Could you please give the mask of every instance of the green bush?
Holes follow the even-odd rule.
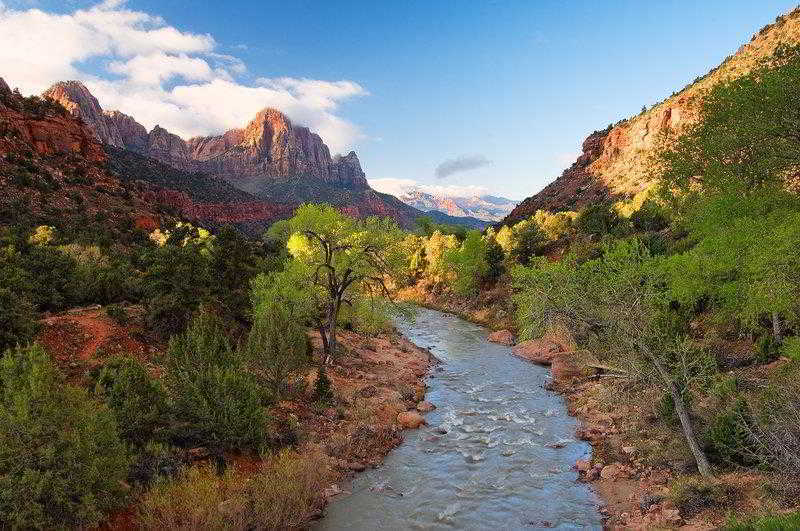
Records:
[[[731,487],[720,482],[699,478],[686,478],[677,481],[672,485],[669,496],[684,518],[690,518],[707,508],[723,509],[733,505],[739,494]]]
[[[124,325],[128,323],[129,317],[127,311],[124,307],[118,304],[109,304],[105,309],[107,315],[116,323],[120,325]]]
[[[720,464],[750,466],[758,464],[746,425],[749,414],[747,406],[744,400],[740,399],[713,418],[706,435],[707,443],[707,450],[710,458]]]
[[[123,482],[127,477],[129,460],[112,415],[107,408],[91,400],[83,390],[65,384],[48,356],[38,345],[8,351],[0,361],[0,526],[14,528],[59,528],[89,526],[99,523],[111,510],[119,507],[124,498]]]
[[[730,517],[723,528],[726,531],[792,531],[800,529],[800,512],[793,512],[782,515],[769,515],[744,519],[737,517]]]
[[[136,454],[133,460],[128,478],[131,483],[142,485],[147,485],[157,480],[167,478],[174,478],[180,473],[183,463],[181,450],[160,442],[150,441]]]
[[[275,302],[256,308],[255,319],[247,340],[248,357],[265,377],[275,399],[281,396],[291,374],[308,363],[307,348],[307,335],[303,323],[297,322],[288,306],[279,302]]]
[[[128,357],[111,359],[94,373],[94,394],[106,403],[114,416],[119,427],[120,435],[127,441],[138,448],[144,446],[167,421],[167,410],[166,395],[160,382],[151,377],[145,368],[138,360]]]
[[[768,363],[778,358],[780,354],[781,346],[780,341],[776,340],[771,334],[765,332],[759,339],[757,343],[757,361],[760,363]]]
[[[668,226],[669,221],[665,210],[655,201],[648,199],[643,203],[639,209],[633,212],[629,218],[635,231],[640,232],[645,232],[660,231]]]
[[[321,364],[318,369],[314,387],[314,399],[318,402],[327,404],[333,402],[334,398],[332,387],[332,383],[326,372],[325,365]]]
[[[8,348],[20,345],[24,345],[32,340],[38,328],[34,306],[21,293],[13,291],[4,287],[0,287],[0,354]]]
[[[621,221],[619,216],[611,203],[607,202],[602,202],[589,205],[581,211],[577,219],[577,227],[580,232],[587,235],[600,236],[611,233],[617,228]]]
[[[796,336],[792,336],[785,339],[781,348],[781,353],[786,357],[795,362],[800,362],[800,337]]]
[[[172,411],[177,424],[174,434],[178,442],[224,449],[260,449],[266,438],[267,415],[264,406],[265,396],[256,377],[244,370],[241,354],[232,349],[224,333],[223,325],[219,318],[207,312],[201,312],[192,322],[185,333],[172,338],[169,343],[166,382]]]
[[[455,293],[466,296],[475,294],[479,288],[480,283],[490,270],[486,259],[487,245],[477,230],[470,230],[460,247],[446,251],[444,255],[444,263],[452,268],[453,274],[447,277]]]
[[[58,311],[69,307],[75,301],[75,294],[77,263],[70,257],[65,255],[56,248],[45,246],[31,246],[23,256],[22,262],[25,270],[29,273],[31,280],[29,288],[34,302],[41,311]]]
[[[487,242],[486,253],[486,259],[488,266],[487,278],[493,281],[498,279],[505,271],[505,254],[501,245],[493,238]]]

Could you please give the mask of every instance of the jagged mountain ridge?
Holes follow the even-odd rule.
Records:
[[[153,198],[159,189],[144,182],[123,182],[109,168],[109,158],[100,142],[86,125],[57,104],[35,98],[24,98],[10,89],[0,77],[0,190],[0,225],[19,227],[51,224],[61,233],[73,234],[77,239],[81,233],[110,238],[108,242],[122,242],[136,236],[136,229],[149,231],[178,220],[166,206]]]
[[[134,118],[119,111],[103,111],[98,101],[80,81],[57,82],[42,94],[65,106],[73,114],[81,117],[103,143],[132,151],[158,160],[178,169],[190,172],[201,172],[234,182],[238,179],[256,176],[275,181],[286,179],[296,175],[305,175],[326,182],[357,188],[369,187],[356,154],[352,152],[345,156],[331,157],[329,150],[320,137],[305,127],[295,125],[280,111],[270,108],[263,109],[243,128],[230,130],[221,135],[192,138],[185,140],[157,125],[150,132]]]
[[[639,115],[622,121],[604,130],[592,133],[583,144],[583,151],[578,160],[559,177],[536,194],[524,200],[503,220],[501,224],[512,224],[529,217],[539,208],[554,211],[576,209],[596,201],[629,197],[652,186],[657,178],[653,160],[655,155],[698,121],[704,94],[719,83],[742,77],[764,63],[780,45],[800,45],[800,7],[787,14],[779,16],[774,23],[766,26],[753,36],[750,42],[743,45],[709,73]]]
[[[492,196],[477,196],[461,197],[431,194],[413,186],[404,189],[398,197],[404,202],[409,205],[426,212],[439,211],[451,216],[471,217],[490,222],[499,221],[511,211],[516,204],[514,200]]]
[[[329,150],[320,137],[305,127],[295,125],[279,111],[269,108],[263,109],[244,128],[230,130],[221,135],[183,139],[157,125],[149,132],[132,117],[118,111],[104,111],[97,100],[83,84],[77,81],[58,82],[42,95],[59,102],[74,115],[81,118],[100,141],[106,145],[112,159],[134,160],[124,154],[133,153],[162,163],[176,171],[183,172],[182,176],[172,175],[166,183],[162,175],[139,158],[135,164],[112,164],[123,180],[145,179],[161,186],[163,191],[159,199],[173,205],[187,216],[212,225],[237,220],[255,230],[260,230],[277,219],[288,217],[301,202],[328,202],[345,212],[360,217],[375,215],[394,218],[401,226],[411,227],[422,212],[389,195],[379,193],[369,187],[356,152],[331,157]],[[207,189],[206,179],[229,183],[247,195],[232,201],[211,201],[190,186],[194,179]],[[452,222],[463,224],[463,219],[445,218]]]

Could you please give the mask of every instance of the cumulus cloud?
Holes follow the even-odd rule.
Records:
[[[491,191],[486,187],[474,185],[433,185],[421,183],[411,179],[385,178],[370,179],[369,183],[371,187],[378,191],[398,196],[402,195],[405,191],[416,190],[436,196],[459,198],[488,195]]]
[[[472,170],[487,166],[493,164],[490,160],[481,155],[462,155],[452,159],[445,160],[436,167],[435,174],[437,178],[444,178],[454,174]]]
[[[246,64],[237,57],[219,52],[219,45],[211,35],[180,31],[160,17],[126,8],[124,0],[106,0],[87,9],[79,9],[67,14],[50,13],[37,8],[11,9],[0,0],[0,76],[24,93],[40,93],[58,80],[79,79],[85,83],[106,109],[116,109],[134,116],[148,128],[159,125],[184,137],[213,134],[244,125],[261,108],[271,106],[283,111],[295,122],[309,127],[323,138],[333,151],[345,150],[362,136],[358,127],[336,114],[342,101],[368,94],[359,84],[349,80],[333,81],[279,77],[263,77],[247,83],[249,75]]]

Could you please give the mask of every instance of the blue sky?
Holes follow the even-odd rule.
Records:
[[[415,1],[403,2],[257,1],[199,2],[187,0],[131,0],[109,3],[105,9],[144,13],[164,18],[159,24],[193,36],[211,36],[214,48],[201,50],[208,64],[223,61],[238,85],[267,84],[271,90],[289,90],[290,117],[316,125],[335,147],[356,149],[369,179],[408,179],[435,186],[477,186],[495,194],[520,199],[537,192],[574,160],[584,136],[660,100],[721,62],[761,27],[796,4],[782,0],[629,1]],[[97,76],[96,89],[127,111],[144,101],[138,95],[116,100],[101,80],[132,74],[129,68],[109,73],[109,57],[101,53],[73,62],[73,70]],[[20,15],[32,9],[69,15],[93,5],[93,1],[5,1],[6,9]],[[435,167],[446,161],[480,161],[474,168],[437,177]],[[168,113],[157,114],[158,106],[140,104],[146,121],[171,120]],[[192,133],[205,126],[212,129],[228,123],[220,117],[184,125]],[[6,77],[13,57],[0,55],[0,76]],[[162,84],[165,91],[182,82],[173,77]],[[200,98],[191,112],[201,113],[206,102]],[[304,85],[283,78],[318,82]],[[31,79],[26,86],[36,88],[41,81]],[[319,85],[328,82],[351,83],[343,85]],[[63,72],[49,64],[53,75]]]

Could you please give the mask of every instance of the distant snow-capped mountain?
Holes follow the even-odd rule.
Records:
[[[399,193],[398,198],[405,203],[420,210],[427,211],[437,210],[452,216],[465,217],[472,217],[492,222],[501,220],[513,210],[517,202],[510,199],[488,195],[464,197],[455,197],[428,193],[415,187],[408,187]]]

